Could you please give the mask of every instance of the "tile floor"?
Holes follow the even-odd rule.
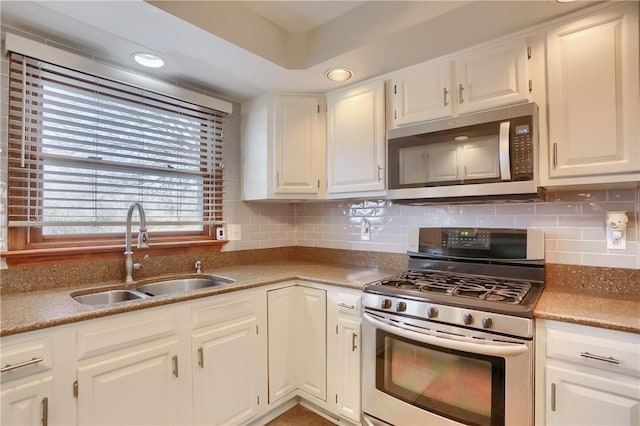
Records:
[[[300,405],[297,405],[267,424],[266,426],[335,426],[333,423],[305,408]]]

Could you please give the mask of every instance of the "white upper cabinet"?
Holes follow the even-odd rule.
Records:
[[[548,32],[547,42],[549,141],[549,170],[550,184],[636,181],[640,179],[640,138],[639,125],[640,109],[638,23],[638,3],[631,2],[556,28]],[[568,178],[581,177],[568,183],[567,180],[554,182],[554,178]]]
[[[437,59],[393,74],[393,102],[394,108],[392,121],[394,126],[400,126],[517,103],[529,101],[528,47],[525,39],[516,40],[474,49],[468,53],[449,56],[447,60]]]
[[[317,199],[321,191],[325,168],[324,145],[324,101],[322,97],[307,95],[268,95],[247,102],[242,105],[242,134],[243,200],[249,200],[302,198],[300,199]]]
[[[453,78],[451,61],[438,62],[431,62],[397,73],[393,79],[394,113],[393,120],[395,127],[445,117],[452,115],[453,101],[451,90]]]
[[[456,79],[457,109],[460,114],[487,109],[529,100],[528,48],[525,40],[520,39],[477,50],[456,59]]]
[[[327,95],[327,151],[328,197],[368,195],[384,195],[385,185],[385,127],[384,84],[383,80],[370,83]]]

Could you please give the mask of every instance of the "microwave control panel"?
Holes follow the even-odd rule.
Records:
[[[512,180],[518,181],[525,180],[532,180],[534,168],[533,159],[534,144],[533,141],[533,128],[529,117],[520,117],[512,120],[511,140],[510,147]]]

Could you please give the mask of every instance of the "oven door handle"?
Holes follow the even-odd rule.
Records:
[[[502,357],[509,356],[513,356],[527,353],[529,349],[525,344],[517,343],[492,344],[486,343],[467,342],[444,337],[435,336],[410,330],[381,321],[364,312],[363,318],[375,327],[396,335],[420,342],[439,346],[451,349],[492,356],[498,356]]]

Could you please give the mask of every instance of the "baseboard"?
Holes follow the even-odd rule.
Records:
[[[277,403],[276,405],[269,409],[269,411],[262,416],[250,422],[245,426],[263,426],[283,414],[287,411],[299,404],[299,399],[296,395],[290,399]]]

